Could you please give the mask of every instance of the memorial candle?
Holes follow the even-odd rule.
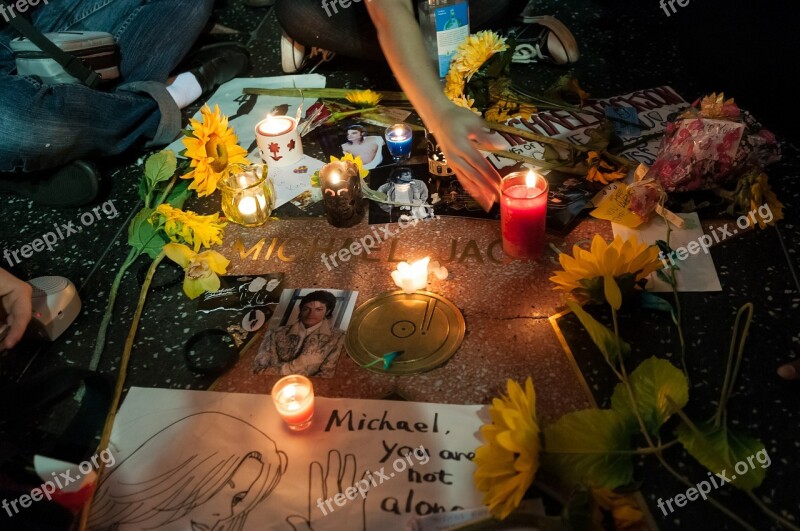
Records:
[[[311,381],[306,377],[299,375],[290,375],[279,380],[273,387],[271,395],[276,408],[279,414],[291,430],[300,431],[310,427],[314,411],[314,393]]]
[[[397,162],[409,159],[412,145],[412,129],[406,124],[396,124],[387,128],[385,135],[386,143],[389,151]]]
[[[545,237],[545,224],[547,207],[548,183],[544,177],[530,170],[528,173],[522,172],[517,172],[510,174],[503,179],[501,203],[501,226],[503,249],[506,254],[515,258],[538,258],[544,249]]]
[[[427,286],[429,258],[428,256],[411,264],[404,262],[400,262],[396,270],[391,273],[391,276],[396,285],[402,289],[407,294],[413,293],[417,290],[424,290]]]
[[[259,226],[267,221],[274,206],[275,196],[274,187],[267,174],[267,168],[263,165],[248,165],[236,164],[230,167],[231,171],[229,175],[219,181],[218,187],[221,191],[222,209],[229,221],[248,227]]]
[[[262,160],[272,167],[285,167],[296,163],[302,158],[303,152],[301,139],[295,118],[285,116],[276,116],[268,115],[266,119],[258,123],[255,128],[257,144],[261,153]]]

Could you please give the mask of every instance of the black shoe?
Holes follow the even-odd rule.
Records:
[[[203,96],[209,95],[220,85],[246,72],[250,66],[249,58],[250,54],[245,46],[236,42],[209,45],[202,47],[189,58],[187,62],[188,71],[195,76],[203,91]]]
[[[0,192],[7,192],[23,196],[40,205],[55,207],[76,207],[88,204],[97,199],[100,189],[100,172],[92,162],[78,160],[51,172],[21,173],[16,173],[11,176],[0,178]]]

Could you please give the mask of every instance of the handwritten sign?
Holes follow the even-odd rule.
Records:
[[[578,111],[558,110],[536,113],[529,119],[513,119],[506,123],[521,130],[566,140],[574,144],[585,144],[590,138],[589,133],[601,125],[606,119],[606,109],[614,106],[617,115],[621,114],[620,109],[629,108],[631,115],[638,116],[638,124],[634,127],[631,123],[625,130],[632,134],[620,136],[624,142],[643,135],[649,135],[663,132],[670,115],[687,107],[687,103],[671,87],[663,86],[590,102]],[[509,133],[499,133],[508,144],[507,151],[543,160],[544,156],[544,145],[538,142],[526,140]],[[625,151],[622,155],[632,160],[649,165],[655,161],[660,141],[658,137]],[[489,155],[488,159],[498,168],[515,164],[515,162],[495,155]]]
[[[481,506],[481,496],[472,483],[474,450],[480,445],[481,407],[406,402],[316,398],[313,426],[303,433],[290,432],[279,418],[269,396],[158,389],[132,388],[116,419],[110,445],[116,465],[106,471],[99,486],[90,521],[91,529],[211,529],[223,524],[225,529],[298,529],[319,531],[347,529],[403,529],[411,518]]]

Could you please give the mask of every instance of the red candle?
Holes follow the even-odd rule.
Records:
[[[510,174],[503,179],[501,203],[501,226],[503,249],[506,254],[515,258],[538,258],[543,252],[545,240],[545,226],[548,189],[548,183],[544,177],[531,171],[527,173],[517,172]]]
[[[297,431],[303,430],[310,426],[314,411],[314,395],[312,383],[308,378],[300,375],[291,375],[280,379],[273,387],[271,394],[278,413],[287,424],[290,429]]]

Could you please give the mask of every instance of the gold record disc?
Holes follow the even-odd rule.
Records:
[[[388,370],[384,370],[382,361],[366,368],[375,372],[396,375],[409,375],[428,371],[438,367],[454,355],[463,340],[465,332],[465,322],[463,316],[456,306],[448,300],[434,293],[419,291],[407,295],[401,290],[380,295],[366,302],[356,309],[346,335],[346,351],[358,365],[363,366],[380,359],[386,354],[395,351],[403,351],[394,361]]]

